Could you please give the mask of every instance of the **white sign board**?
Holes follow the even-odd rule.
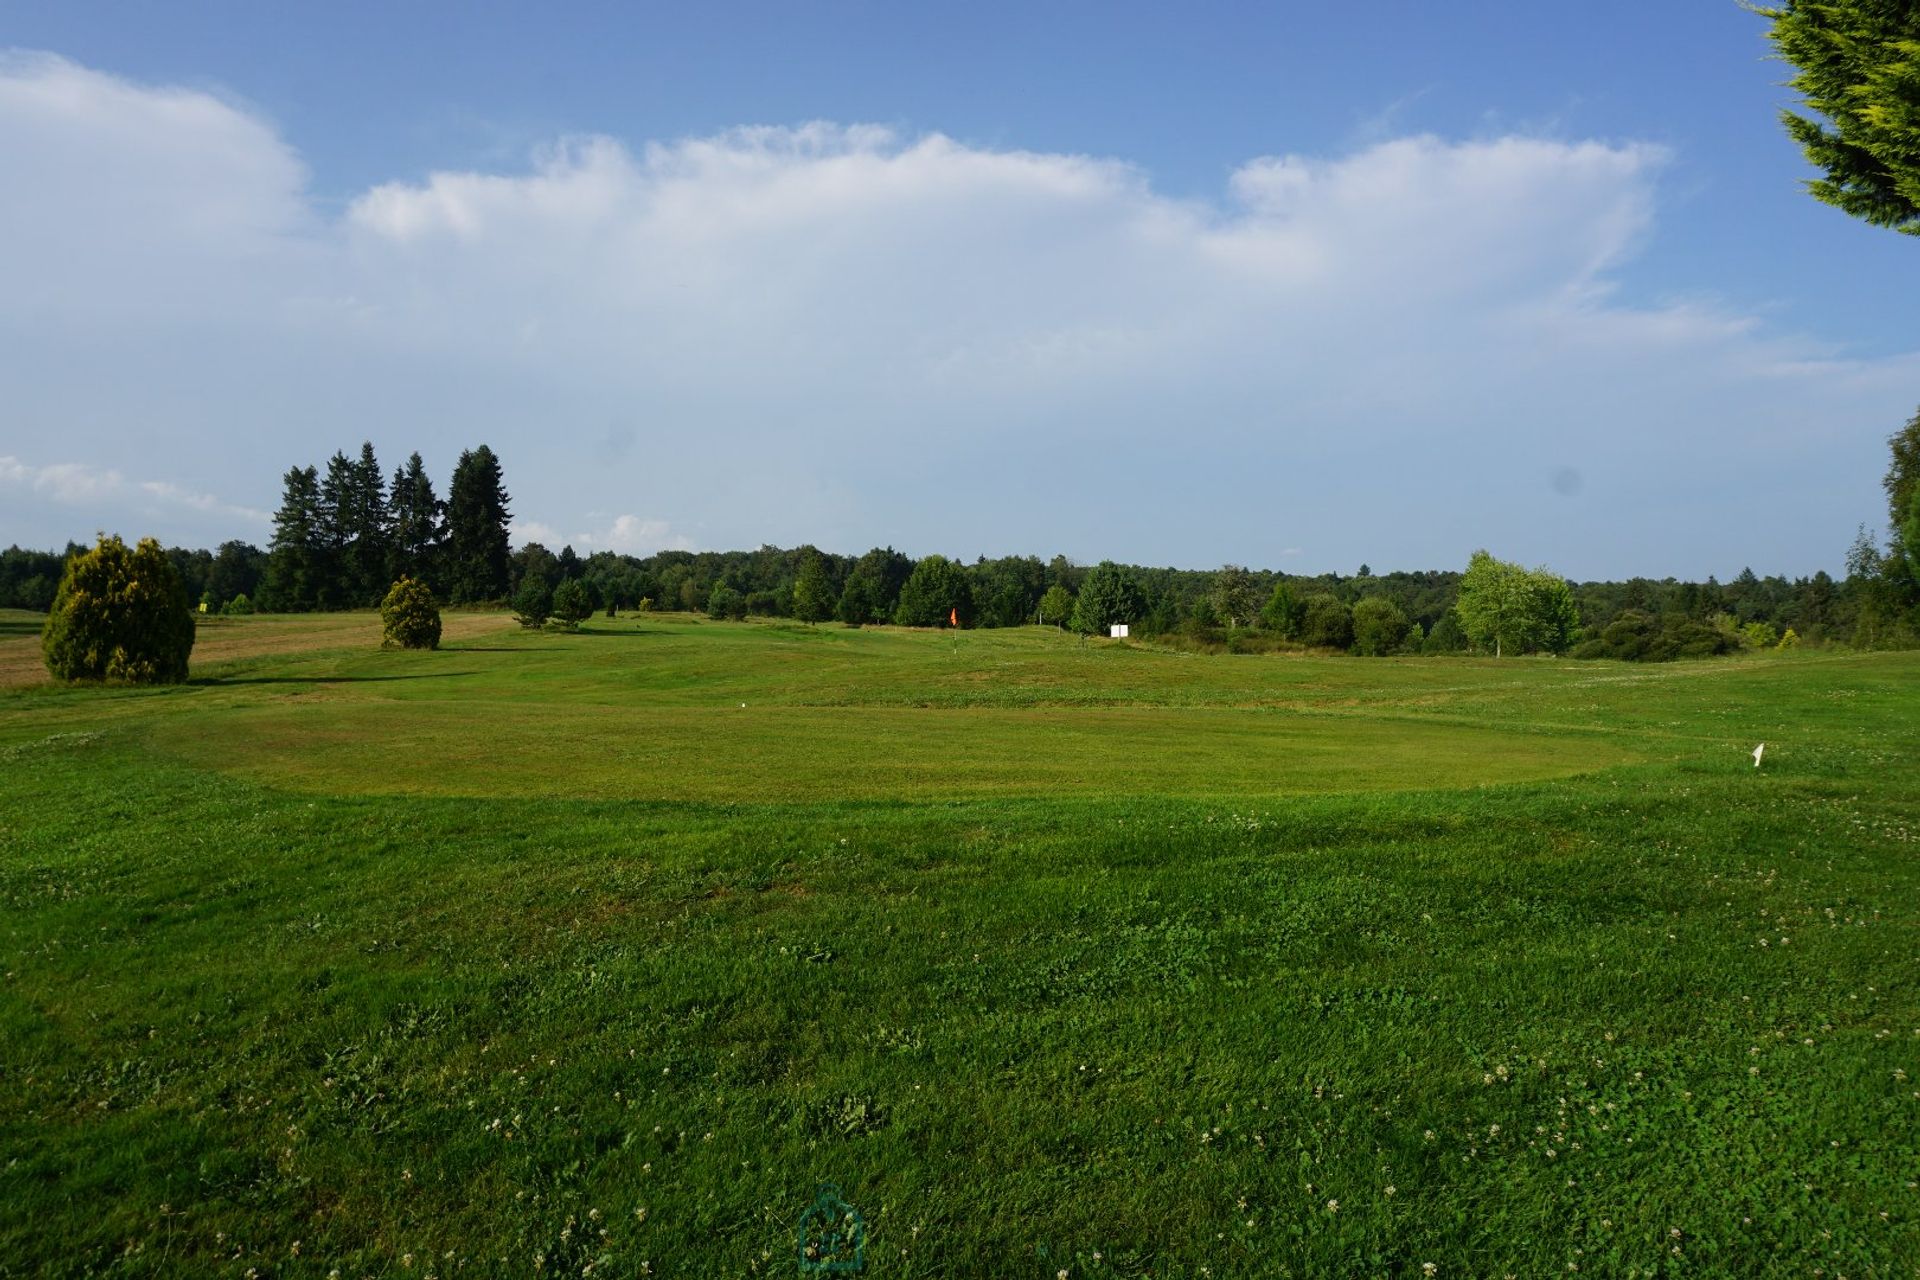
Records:
[[[1127,624],[1110,624],[1110,638],[1127,638],[1129,633],[1129,629]]]

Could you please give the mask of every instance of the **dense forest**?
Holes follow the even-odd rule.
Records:
[[[645,557],[509,544],[510,504],[499,459],[484,445],[462,454],[442,501],[416,452],[388,479],[368,443],[355,458],[337,452],[324,467],[290,468],[268,548],[230,540],[213,551],[172,548],[167,553],[194,600],[213,613],[371,608],[399,576],[421,579],[449,604],[509,604],[529,623],[547,617],[555,593],[609,612],[653,609],[869,625],[1002,627],[1037,623],[1102,633],[1110,622],[1128,622],[1133,635],[1191,647],[1243,651],[1300,646],[1361,652],[1545,651],[1646,660],[1796,644],[1841,644],[1867,648],[1914,645],[1920,617],[1920,413],[1890,440],[1893,458],[1885,479],[1892,537],[1884,549],[1863,529],[1848,555],[1846,578],[1759,576],[1747,568],[1726,583],[1646,579],[1572,583],[1477,555],[1469,569],[1297,575],[1230,565],[1204,571],[1008,556],[964,562],[932,554],[916,560],[885,546],[854,557],[802,546],[723,552],[664,551]],[[0,551],[0,606],[46,611],[67,558],[82,549],[72,544],[63,552]]]

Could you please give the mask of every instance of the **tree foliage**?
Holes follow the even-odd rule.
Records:
[[[1285,639],[1294,638],[1301,618],[1299,605],[1290,586],[1283,580],[1276,583],[1261,611],[1260,620],[1262,627]]]
[[[1046,587],[1046,568],[1036,557],[1007,556],[995,559],[980,558],[969,570],[974,609],[973,624],[995,628],[1017,626],[1032,620]]]
[[[1110,560],[1103,560],[1087,574],[1077,595],[1070,623],[1073,630],[1086,634],[1105,632],[1114,624],[1134,624],[1145,612],[1145,598],[1131,570]]]
[[[973,599],[967,574],[963,566],[939,554],[930,554],[916,563],[901,589],[894,621],[905,626],[947,626],[956,615],[962,625],[971,625],[973,618]]]
[[[1497,657],[1507,652],[1565,652],[1579,627],[1579,610],[1569,583],[1543,567],[1529,570],[1517,564],[1496,559],[1483,549],[1474,552],[1461,582],[1455,609],[1465,634],[1479,647],[1492,647]]]
[[[1384,656],[1397,652],[1408,633],[1410,622],[1396,604],[1382,596],[1368,596],[1354,605],[1352,611],[1353,651],[1361,656]]]
[[[319,484],[315,467],[291,467],[283,478],[283,500],[273,519],[274,528],[262,592],[267,609],[282,612],[301,612],[320,607],[325,566],[320,555],[318,510]]]
[[[1695,620],[1675,616],[1659,619],[1638,610],[1628,610],[1573,649],[1574,656],[1585,659],[1600,658],[1629,661],[1656,662],[1705,657],[1731,652],[1738,644],[1735,634]]]
[[[1909,0],[1788,0],[1782,5],[1757,10],[1772,21],[1769,37],[1782,58],[1798,69],[1788,85],[1802,95],[1812,115],[1783,111],[1784,124],[1811,163],[1826,175],[1806,184],[1816,198],[1872,224],[1920,235],[1920,6]]]
[[[528,576],[513,597],[512,607],[516,622],[526,628],[538,628],[544,625],[552,610],[553,592],[543,577]]]
[[[577,629],[578,625],[592,615],[594,607],[593,598],[587,588],[576,578],[568,578],[553,590],[551,601],[551,619],[569,630]]]
[[[363,442],[358,459],[349,465],[350,481],[346,498],[343,523],[345,571],[349,604],[358,607],[380,602],[393,579],[389,572],[391,557],[389,507],[384,477],[371,442]]]
[[[1244,567],[1234,564],[1226,564],[1214,574],[1213,603],[1217,614],[1231,627],[1247,626],[1252,623],[1259,605],[1259,593],[1253,577]]]
[[[442,634],[442,622],[437,602],[427,583],[404,577],[394,582],[382,601],[383,647],[436,650]]]
[[[804,548],[802,563],[794,584],[792,602],[793,616],[802,622],[815,623],[832,618],[837,601],[824,558],[815,548]]]
[[[872,549],[860,557],[849,570],[836,611],[839,620],[849,625],[886,621],[892,618],[902,588],[913,568],[913,561],[890,547]]]
[[[425,469],[421,455],[416,451],[410,455],[404,467],[395,471],[389,490],[389,571],[392,576],[428,581],[437,569],[435,560],[445,535],[444,508]]]
[[[61,680],[101,679],[141,683],[172,683],[185,680],[196,627],[183,582],[157,541],[144,538],[130,551],[118,536],[101,536],[95,547],[68,559],[42,633],[43,656],[50,674]]]
[[[1038,605],[1038,618],[1041,624],[1050,624],[1057,627],[1066,625],[1074,603],[1073,597],[1064,586],[1056,582],[1043,593]]]
[[[1306,645],[1337,649],[1347,649],[1353,642],[1353,611],[1346,603],[1330,593],[1321,592],[1309,595],[1303,603],[1298,638]]]
[[[1889,438],[1890,462],[1883,479],[1889,510],[1889,560],[1898,558],[1900,582],[1894,584],[1894,591],[1908,607],[1920,606],[1920,410],[1901,429]]]
[[[447,503],[446,577],[450,598],[455,604],[504,600],[509,592],[509,543],[510,499],[504,487],[500,461],[485,444],[462,453],[453,475]]]

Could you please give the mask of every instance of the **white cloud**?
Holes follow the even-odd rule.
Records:
[[[0,456],[0,490],[29,493],[65,506],[89,508],[104,518],[125,510],[165,513],[169,508],[184,508],[248,527],[236,529],[236,534],[257,537],[272,520],[266,511],[232,503],[164,481],[130,482],[117,470],[73,462],[32,466],[13,456]]]
[[[514,519],[510,533],[515,546],[537,541],[553,551],[569,544],[582,554],[604,551],[642,556],[663,550],[692,550],[694,544],[684,535],[674,532],[666,521],[622,514],[605,523],[567,536],[554,526],[539,521]]]
[[[1331,567],[1450,564],[1478,544],[1582,573],[1804,570],[1835,561],[1855,521],[1872,513],[1883,437],[1906,413],[1920,358],[1862,360],[1707,302],[1624,299],[1612,274],[1658,228],[1660,175],[1684,161],[1653,145],[1530,138],[1391,138],[1339,156],[1251,157],[1216,201],[1169,199],[1129,164],[819,123],[633,146],[602,136],[558,140],[519,173],[445,173],[371,188],[329,217],[306,195],[300,158],[257,114],[201,91],[140,86],[56,59],[15,56],[0,63],[0,166],[23,197],[0,202],[0,335],[19,357],[0,366],[0,393],[36,449],[271,498],[283,469],[373,437],[390,462],[418,447],[442,476],[460,447],[486,440],[504,457],[521,539],[616,549],[802,541],[854,551],[885,541],[916,552],[1034,551],[1169,561],[1274,563],[1308,541]],[[565,511],[645,509],[563,537]],[[1548,479],[1570,466],[1585,478],[1575,501]]]
[[[542,522],[516,518],[511,521],[510,534],[512,544],[517,547],[532,543],[539,543],[552,549],[556,549],[563,544],[564,540],[557,530]]]
[[[617,516],[605,530],[580,534],[576,540],[583,546],[595,550],[608,550],[624,554],[643,555],[662,550],[692,550],[692,542],[683,535],[674,533],[666,521],[654,519],[643,519],[630,514]]]

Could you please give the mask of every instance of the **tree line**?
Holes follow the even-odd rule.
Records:
[[[916,559],[884,546],[851,557],[808,546],[724,552],[663,551],[646,557],[509,544],[509,499],[499,458],[485,445],[461,453],[442,502],[417,452],[386,478],[371,446],[288,472],[268,549],[230,540],[213,552],[175,548],[165,551],[192,597],[211,612],[284,611],[372,607],[401,576],[428,584],[439,599],[456,604],[512,603],[524,621],[579,620],[590,610],[654,609],[864,625],[1003,627],[1037,623],[1096,633],[1124,621],[1134,635],[1196,648],[1241,651],[1300,646],[1360,653],[1535,652],[1655,660],[1798,642],[1890,647],[1920,643],[1920,413],[1889,440],[1893,459],[1885,478],[1891,534],[1884,548],[1863,529],[1848,557],[1846,578],[1759,576],[1747,568],[1727,583],[1646,579],[1575,583],[1478,553],[1464,571],[1295,575],[1231,565],[1205,571],[1013,556],[962,561],[935,554]],[[0,606],[46,610],[66,559],[85,549],[70,545],[65,552],[0,551]]]
[[[271,544],[258,570],[256,606],[278,612],[370,607],[380,602],[393,582],[404,577],[428,583],[439,597],[455,604],[504,600],[509,590],[509,499],[499,458],[484,444],[461,454],[442,502],[417,451],[386,480],[371,443],[364,443],[356,459],[336,450],[324,468],[295,466],[286,472]],[[251,550],[243,546],[232,553],[237,560]]]

